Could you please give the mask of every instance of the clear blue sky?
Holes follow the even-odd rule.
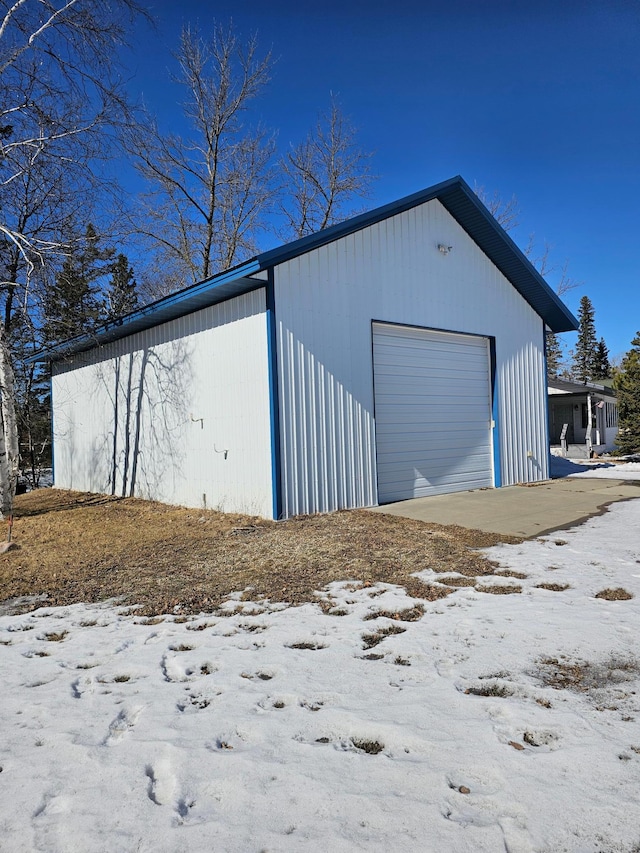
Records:
[[[367,208],[385,203],[455,175],[507,198],[516,195],[521,209],[520,226],[512,235],[523,248],[532,232],[541,247],[548,240],[557,266],[569,261],[568,275],[582,283],[564,299],[576,314],[580,297],[587,294],[594,304],[597,335],[604,336],[612,356],[623,354],[640,325],[640,0],[420,0],[327,0],[309,7],[302,0],[219,0],[212,2],[158,0],[150,6],[159,23],[156,35],[141,27],[130,59],[132,91],[142,92],[149,108],[177,123],[179,91],[166,84],[173,50],[182,24],[232,21],[240,34],[257,33],[260,45],[277,59],[270,87],[260,106],[263,120],[278,131],[281,146],[302,139],[334,92],[359,131],[361,146],[374,152],[373,169],[378,176]],[[571,346],[574,335],[562,338]]]

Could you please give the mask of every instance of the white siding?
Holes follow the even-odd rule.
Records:
[[[264,288],[87,352],[55,365],[52,383],[54,419],[55,485],[64,488],[142,497],[180,505],[207,507],[272,517],[272,489],[267,332]]]
[[[497,389],[502,485],[547,478],[548,460],[543,322],[438,201],[432,201],[281,264],[275,271],[280,392],[283,507],[285,515],[375,504],[377,500],[373,390],[371,321],[375,320],[496,337]],[[437,250],[439,242],[454,247],[446,256]]]

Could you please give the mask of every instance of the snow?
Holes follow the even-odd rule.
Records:
[[[486,551],[500,566],[527,574],[526,580],[492,575],[482,584],[520,584],[522,594],[489,595],[467,587],[426,606],[419,622],[365,618],[382,609],[394,613],[415,604],[399,587],[334,584],[326,592],[338,615],[325,614],[315,605],[291,607],[229,602],[229,613],[244,607],[245,614],[150,622],[112,605],[44,608],[22,616],[0,616],[2,674],[0,764],[0,849],[5,853],[75,853],[185,851],[435,851],[630,853],[639,842],[640,746],[637,641],[640,624],[640,500],[612,505],[607,513],[569,531]],[[542,676],[554,670],[542,660],[584,664],[585,690],[555,689]],[[392,624],[406,629],[365,650],[362,637]],[[623,587],[636,597],[621,602],[596,599],[594,594],[607,587]],[[358,749],[354,742],[375,741],[382,747],[376,755]],[[563,592],[535,588],[542,582],[571,586]],[[440,578],[426,567],[421,575],[433,582]]]
[[[553,479],[568,477],[575,478],[595,478],[629,480],[640,480],[640,461],[613,462],[605,461],[578,461],[552,455],[550,459],[550,474]]]

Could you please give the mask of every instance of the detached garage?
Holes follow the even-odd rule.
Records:
[[[366,506],[413,497],[541,480],[548,477],[548,430],[546,408],[545,329],[560,332],[577,328],[577,322],[463,180],[458,177],[257,257],[229,271],[147,306],[96,332],[38,354],[37,359],[51,361],[55,486],[139,497],[179,504],[253,513],[272,518]]]

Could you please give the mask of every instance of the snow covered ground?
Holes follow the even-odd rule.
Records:
[[[489,549],[490,558],[528,577],[491,577],[484,584],[522,586],[521,594],[491,595],[467,587],[425,607],[425,615],[416,622],[370,616],[382,610],[392,615],[416,604],[397,588],[333,585],[328,593],[335,606],[332,616],[311,605],[293,608],[233,603],[243,614],[150,622],[106,605],[44,608],[27,615],[0,617],[1,690],[0,695],[0,849],[5,853],[91,853],[199,851],[298,851],[543,852],[626,853],[640,850],[640,648],[640,501],[614,504],[606,514],[572,530],[525,543]],[[631,600],[595,599],[600,590],[619,587],[635,595]],[[540,583],[570,586],[561,592],[536,587]],[[379,629],[393,627],[403,631],[384,635]],[[429,581],[441,579],[423,567]]]
[[[596,478],[630,480],[640,480],[640,461],[612,462],[605,459],[600,459],[589,461],[578,461],[552,455],[550,459],[550,473],[552,478],[562,478],[567,477],[576,478]]]

